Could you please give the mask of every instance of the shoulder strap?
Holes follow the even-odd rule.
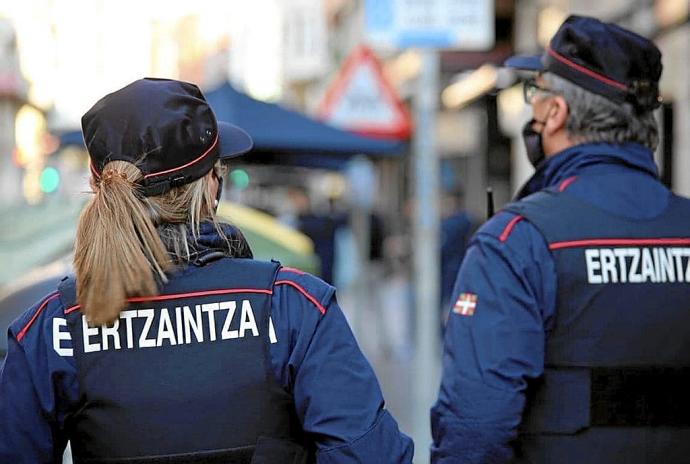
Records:
[[[60,295],[60,298],[65,308],[69,308],[76,305],[77,301],[76,280],[73,275],[68,275],[63,278],[58,286],[58,291]]]
[[[300,293],[315,306],[316,309],[322,314],[326,314],[326,309],[325,305],[330,299],[335,292],[335,288],[318,278],[312,275],[296,269],[287,267],[281,267],[274,285],[278,286],[285,285],[292,287]]]

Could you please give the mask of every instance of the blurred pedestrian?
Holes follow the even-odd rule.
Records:
[[[559,28],[542,57],[513,57],[505,65],[535,72],[537,78],[524,83],[525,99],[532,107],[533,118],[523,130],[528,157],[537,170],[513,203],[486,223],[473,238],[456,283],[453,308],[446,331],[441,389],[431,414],[433,434],[432,461],[438,463],[499,463],[512,462],[553,463],[687,463],[690,455],[690,255],[690,200],[675,195],[660,183],[653,157],[659,138],[653,111],[660,103],[658,84],[662,69],[660,50],[650,41],[614,24],[572,15]]]
[[[141,79],[103,98],[82,117],[82,127],[91,162],[93,196],[80,217],[75,248],[75,276],[64,279],[59,288],[24,313],[9,329],[9,350],[0,374],[0,463],[59,462],[68,439],[76,462],[106,463],[254,463],[411,462],[413,445],[383,406],[383,398],[374,373],[358,347],[336,301],[334,288],[313,276],[269,262],[255,261],[240,231],[216,221],[215,212],[228,159],[250,151],[253,141],[239,128],[217,121],[197,86],[173,80]]]
[[[447,317],[454,284],[460,265],[464,257],[469,239],[474,228],[472,219],[462,206],[463,200],[463,193],[458,190],[454,192],[447,192],[443,195],[441,205],[441,267],[441,284],[442,320],[444,324]]]
[[[335,251],[335,237],[338,223],[332,215],[314,212],[307,190],[300,186],[293,186],[288,189],[288,198],[290,199],[295,217],[289,224],[308,236],[313,242],[315,254],[320,258],[320,277],[329,284],[333,284],[333,274]]]

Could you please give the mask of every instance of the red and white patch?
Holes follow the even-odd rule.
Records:
[[[474,314],[477,304],[477,295],[470,293],[461,293],[453,308],[453,312],[460,315],[465,316],[471,316]]]

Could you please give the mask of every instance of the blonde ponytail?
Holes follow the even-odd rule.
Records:
[[[105,166],[99,180],[92,180],[95,194],[82,211],[77,229],[74,263],[77,285],[77,298],[82,311],[92,325],[112,323],[126,305],[128,297],[139,295],[156,295],[158,291],[157,280],[166,282],[166,272],[172,269],[172,262],[151,218],[147,206],[137,194],[135,184],[142,176],[141,171],[133,164],[123,161],[112,161]]]

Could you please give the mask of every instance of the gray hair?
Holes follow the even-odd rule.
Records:
[[[629,142],[639,143],[654,151],[659,143],[658,127],[652,111],[637,113],[631,103],[616,103],[604,97],[586,90],[552,73],[546,73],[542,76],[549,88],[564,98],[568,105],[569,111],[567,122],[567,130],[572,138],[579,143],[602,143],[621,144]]]

